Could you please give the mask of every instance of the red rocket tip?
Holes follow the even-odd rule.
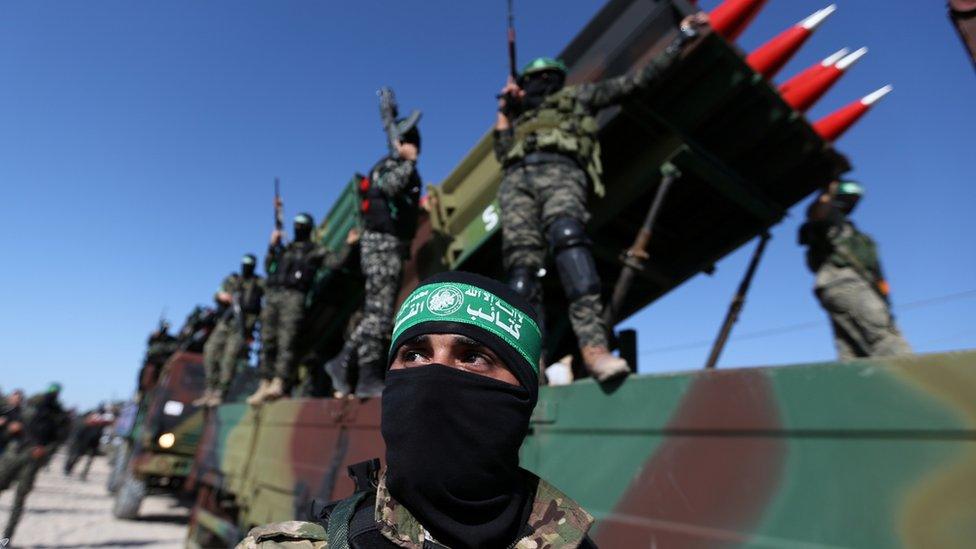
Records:
[[[893,90],[892,85],[887,85],[847,105],[817,121],[814,125],[814,130],[826,141],[835,141],[860,119],[876,102]]]
[[[765,4],[767,0],[725,0],[710,13],[710,23],[714,31],[730,41],[735,40],[748,26]]]
[[[840,78],[844,73],[850,67],[867,52],[867,48],[862,48],[846,55],[833,64],[825,67],[821,64],[822,68],[805,71],[803,79],[793,78],[780,88],[781,95],[786,102],[796,110],[803,112],[807,110],[821,98]]]
[[[844,48],[825,58],[820,62],[810,66],[802,71],[779,86],[780,94],[785,94],[790,88],[794,87],[800,83],[812,78],[818,73],[834,65],[841,59],[848,55],[851,51],[847,48]]]
[[[747,57],[747,63],[756,71],[768,79],[773,77],[792,57],[812,34],[815,29],[831,14],[836,10],[836,5],[833,4],[816,12],[780,34],[758,48]]]

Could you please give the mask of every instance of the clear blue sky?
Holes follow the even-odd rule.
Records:
[[[0,385],[36,391],[52,378],[64,382],[67,402],[84,405],[131,393],[147,335],[164,306],[176,325],[195,303],[207,303],[220,279],[236,267],[243,251],[263,254],[270,226],[271,180],[281,176],[288,215],[304,209],[323,215],[350,174],[370,165],[384,151],[374,92],[380,85],[393,85],[403,106],[424,108],[424,152],[419,167],[427,182],[439,182],[492,122],[494,97],[506,74],[504,2],[413,2],[207,1],[171,0],[167,2],[8,0],[0,19],[0,223],[5,261],[0,276]],[[976,269],[972,127],[976,119],[976,78],[940,3],[892,0],[881,9],[873,2],[840,0],[838,10],[782,73],[786,77],[843,46],[868,46],[872,51],[810,113],[814,119],[888,82],[896,89],[838,144],[869,189],[856,220],[880,241],[902,328],[918,351],[976,348],[975,295],[903,311],[904,304],[976,288]],[[777,228],[735,335],[811,322],[809,327],[763,338],[732,340],[723,358],[722,367],[802,362],[834,356],[825,316],[816,305],[795,235],[801,209]],[[708,345],[687,346],[713,337],[751,251],[751,245],[721,262],[714,277],[698,276],[636,317],[646,373],[695,368],[703,363]],[[598,9],[601,2],[536,0],[517,2],[521,59],[558,52]],[[828,2],[823,0],[773,0],[738,43],[747,51]]]

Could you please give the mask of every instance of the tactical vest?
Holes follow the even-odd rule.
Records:
[[[256,275],[248,279],[240,277],[239,281],[240,305],[242,310],[247,314],[260,314],[262,293],[260,286],[260,280]]]
[[[360,200],[360,212],[363,222],[364,229],[397,236],[402,241],[411,241],[416,232],[421,182],[415,169],[411,175],[411,181],[406,190],[392,197],[385,194],[382,189],[383,177],[390,168],[391,159],[387,157],[383,159],[372,168],[369,176],[359,176],[358,192]]]
[[[504,166],[510,166],[520,161],[533,152],[550,152],[562,154],[573,158],[588,174],[597,196],[603,196],[602,171],[600,144],[596,134],[598,129],[595,117],[578,99],[574,88],[569,87],[547,97],[539,107],[522,113],[514,122],[514,135],[513,144],[506,155]]]
[[[308,241],[302,242],[290,242],[273,263],[267,277],[267,283],[269,287],[285,288],[306,291],[310,288],[318,267],[312,263],[311,258],[316,247],[315,243]]]
[[[808,267],[815,272],[826,262],[838,267],[851,267],[873,285],[882,280],[881,268],[876,244],[871,237],[857,229],[853,223],[846,219],[841,223],[834,225],[826,225],[807,222],[800,228],[800,243],[808,246],[807,257]]]

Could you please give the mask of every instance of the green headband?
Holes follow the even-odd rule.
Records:
[[[402,305],[395,319],[392,337],[393,343],[408,329],[423,322],[454,322],[468,324],[482,329],[496,336],[516,350],[537,373],[542,337],[539,327],[532,318],[492,293],[478,287],[462,283],[441,282],[422,286],[414,290]]]

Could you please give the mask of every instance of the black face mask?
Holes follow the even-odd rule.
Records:
[[[254,276],[256,265],[253,263],[245,263],[241,265],[241,273],[244,278],[250,278]]]
[[[311,225],[295,223],[293,227],[295,241],[301,242],[309,240],[311,235],[312,229]]]
[[[531,502],[518,461],[519,449],[527,433],[532,404],[528,389],[442,365],[427,366],[388,371],[382,402],[382,434],[386,445],[387,485],[393,498],[407,508],[438,541],[452,547],[503,547],[514,541],[524,521],[524,511]]]
[[[522,86],[525,95],[522,100],[523,109],[530,110],[539,107],[548,96],[562,89],[565,80],[564,76],[556,72],[544,72],[527,78],[523,81]]]
[[[853,195],[841,195],[835,197],[833,201],[834,206],[845,215],[849,215],[854,209],[858,203],[860,197]]]

